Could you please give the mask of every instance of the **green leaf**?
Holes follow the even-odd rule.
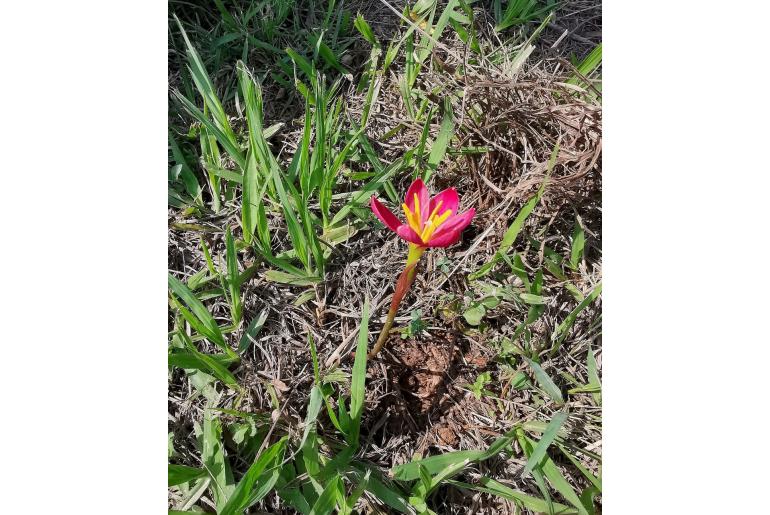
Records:
[[[587,356],[587,368],[589,381],[589,385],[599,387],[601,390],[601,382],[598,373],[596,359],[590,344],[589,346]],[[601,406],[601,394],[600,391],[592,395],[595,403]]]
[[[392,470],[393,477],[399,480],[413,480],[419,478],[419,470],[420,466],[424,466],[430,474],[436,474],[449,467],[467,460],[470,462],[477,462],[485,460],[497,454],[512,441],[515,435],[514,430],[511,430],[495,441],[486,451],[476,450],[467,450],[455,451],[418,460],[394,467]]]
[[[443,116],[439,131],[436,138],[431,147],[431,150],[427,162],[428,167],[423,174],[423,180],[427,182],[435,171],[437,170],[438,166],[445,155],[454,130],[454,123],[450,98],[445,98],[443,105]]]
[[[192,369],[201,370],[205,372],[210,373],[207,365],[199,359],[194,353],[185,351],[174,351],[168,355],[168,360],[169,366],[173,366],[184,369]],[[206,354],[211,358],[226,368],[239,360],[225,354]]]
[[[213,485],[213,495],[215,504],[218,508],[223,507],[234,488],[233,480],[229,465],[225,459],[222,441],[222,427],[219,418],[214,417],[210,409],[204,409],[202,459],[204,467],[209,474]]]
[[[168,487],[181,484],[206,476],[207,472],[206,470],[187,466],[168,464]]]
[[[585,77],[588,77],[602,62],[602,43],[599,43],[576,67],[578,72]],[[569,84],[581,84],[583,81],[576,73],[566,82]]]
[[[315,80],[315,74],[314,69],[311,63],[306,59],[291,48],[286,48],[285,51],[296,65],[305,73],[305,75],[313,81]]]
[[[570,314],[565,319],[554,331],[551,337],[553,344],[550,354],[552,357],[557,352],[567,335],[569,330],[575,322],[580,312],[598,298],[602,290],[602,283],[600,282]]]
[[[360,13],[359,12],[356,18],[355,17],[354,24],[355,28],[359,31],[366,41],[370,43],[373,46],[379,48],[380,44],[374,34],[373,30]]]
[[[246,169],[243,178],[241,215],[241,223],[245,242],[250,244],[257,229],[258,221],[258,216],[257,212],[263,201],[260,194],[259,187],[259,178],[256,159],[252,150],[248,155]]]
[[[217,129],[224,137],[222,143],[226,141],[231,145],[237,148],[237,141],[223,107],[215,92],[212,82],[199,55],[191,43],[182,25],[174,14],[174,17],[179,27],[186,44],[188,60],[188,67],[196,87],[204,100],[204,105],[211,111],[213,120]],[[237,156],[242,164],[242,157],[238,151],[237,154],[231,156],[234,160],[238,161]]]
[[[229,371],[226,365],[221,362],[210,355],[199,352],[188,335],[183,331],[176,332],[182,339],[189,354],[198,366],[190,367],[210,373],[223,382],[234,389],[238,389],[238,383],[235,377]],[[169,362],[179,361],[173,358],[174,354],[169,355]]]
[[[579,262],[584,251],[585,241],[585,234],[579,220],[576,220],[572,236],[573,242],[571,247],[570,266],[573,270],[577,270]]]
[[[482,476],[479,480],[480,486],[452,480],[448,480],[447,483],[467,489],[493,494],[508,500],[520,503],[528,509],[538,513],[548,512],[549,508],[548,503],[544,500],[510,488],[495,480],[487,477]],[[576,510],[565,505],[557,503],[553,503],[554,513],[558,515],[569,515],[577,513]]]
[[[561,451],[591,483],[595,487],[598,492],[602,492],[602,483],[601,478],[596,476],[592,473],[574,456],[562,445],[557,441],[556,444]]]
[[[231,229],[227,225],[225,239],[226,249],[227,278],[226,283],[229,293],[230,309],[232,317],[233,325],[237,327],[240,323],[242,312],[242,305],[240,295],[240,288],[237,252]]]
[[[304,424],[304,430],[302,438],[298,447],[302,448],[309,435],[311,430],[315,428],[315,423],[321,408],[323,397],[319,385],[315,384],[311,390],[308,408]]]
[[[391,484],[371,468],[354,462],[350,469],[353,475],[360,481],[364,475],[363,471],[370,475],[366,490],[388,506],[400,513],[412,513],[409,508],[407,498],[399,489],[396,485]]]
[[[268,281],[282,283],[297,286],[311,286],[320,283],[321,279],[317,276],[305,275],[295,275],[275,270],[269,270],[264,273],[265,277]]]
[[[473,303],[468,309],[464,311],[463,316],[467,323],[474,326],[478,326],[486,313],[486,309],[483,304],[479,303]]]
[[[251,495],[255,487],[259,488],[258,480],[262,479],[265,481],[269,478],[260,478],[264,470],[274,462],[280,462],[282,459],[283,451],[288,437],[284,437],[275,444],[266,449],[254,462],[250,467],[242,479],[238,483],[229,499],[219,513],[219,515],[232,515],[241,514],[249,505]]]
[[[192,311],[192,315],[174,300],[178,308],[182,307],[180,311],[186,320],[198,331],[214,343],[225,349],[229,354],[233,351],[227,346],[219,326],[209,312],[186,285],[169,273],[168,276],[168,285],[172,292],[182,300]]]
[[[312,507],[310,513],[312,515],[327,515],[331,513],[336,504],[338,484],[340,480],[339,475],[335,475],[328,483],[321,494]]]
[[[528,293],[521,293],[519,296],[522,301],[528,304],[533,305],[543,305],[546,303],[546,299],[542,296]]]
[[[541,368],[539,364],[526,357],[524,358],[533,370],[535,375],[535,378],[538,384],[542,389],[552,400],[558,404],[563,404],[564,400],[561,391],[546,372]]]
[[[523,477],[527,476],[535,466],[537,466],[545,454],[548,448],[556,437],[558,432],[567,419],[568,413],[565,411],[559,411],[553,416],[540,440],[530,456],[522,473]]]
[[[368,485],[371,474],[371,470],[367,470],[363,477],[358,482],[358,484],[351,494],[345,500],[345,504],[348,512],[352,512],[353,509],[358,501],[360,497],[366,489]]]
[[[360,429],[361,417],[362,417],[365,397],[365,385],[368,342],[369,304],[369,300],[367,297],[364,303],[356,350],[355,358],[352,370],[350,407],[351,427],[349,443],[357,446]]]
[[[558,468],[546,454],[542,460],[538,469],[533,470],[533,474],[539,469],[545,476],[553,487],[569,502],[575,507],[580,515],[589,515],[577,494],[561,473]],[[524,435],[523,431],[519,430],[517,434],[519,442],[527,456],[531,456],[535,445],[533,441]]]
[[[253,319],[242,336],[239,343],[238,350],[239,354],[245,352],[258,335],[267,319],[268,313],[268,309],[264,308],[255,319]]]

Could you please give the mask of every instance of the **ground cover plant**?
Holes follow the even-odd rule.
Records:
[[[214,1],[169,3],[169,497],[169,513],[600,513],[601,507],[601,6],[594,2],[467,2],[462,0],[403,2]],[[408,193],[456,190],[452,215],[471,213],[462,229],[421,256],[419,274],[409,274],[418,248],[443,235],[425,225],[446,223],[440,208],[421,217]],[[406,204],[405,220],[395,225],[385,211],[400,212]],[[412,287],[393,288],[403,270]],[[410,247],[388,228],[413,239]]]

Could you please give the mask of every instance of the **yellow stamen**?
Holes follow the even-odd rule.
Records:
[[[417,228],[414,229],[418,232],[421,230],[423,221],[422,222],[420,205],[418,196],[415,192],[414,197],[414,210],[415,216],[417,223]]]
[[[405,202],[402,206],[407,220],[407,225],[412,228],[415,232],[420,233],[420,228],[417,214],[411,212]]]
[[[407,223],[410,227],[413,226],[413,218],[412,213],[409,209],[407,205],[403,202],[402,206],[407,222]]]
[[[436,206],[431,213],[429,217],[429,220],[431,220],[436,216],[438,211],[441,207],[443,203],[443,200],[439,200]]]
[[[438,205],[437,207],[431,215],[430,219],[426,223],[424,228],[420,236],[423,242],[427,243],[436,230],[451,216],[452,212],[451,210],[446,210],[439,216],[436,215],[438,209]]]

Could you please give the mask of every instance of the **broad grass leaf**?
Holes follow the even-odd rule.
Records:
[[[230,308],[232,317],[233,325],[237,327],[240,323],[242,314],[242,305],[240,295],[240,285],[238,263],[236,247],[230,226],[226,228],[225,242],[226,244],[226,258],[227,274],[226,283],[229,293]]]
[[[227,368],[229,363],[226,364],[210,355],[199,352],[188,335],[182,331],[177,331],[182,339],[188,352],[181,360],[184,364],[192,364],[196,366],[185,367],[204,371],[213,375],[218,379],[234,389],[238,389],[238,381]],[[180,363],[180,357],[174,353],[169,355],[169,364]]]
[[[538,384],[542,389],[552,400],[558,404],[563,404],[564,400],[561,391],[548,374],[543,370],[539,364],[532,360],[525,357],[525,359],[532,369]]]
[[[322,280],[318,277],[304,274],[300,275],[292,275],[292,274],[276,270],[269,270],[264,273],[265,277],[268,281],[282,283],[297,286],[311,286],[317,284]]]
[[[207,470],[181,465],[168,464],[168,487],[173,486],[188,482],[205,476],[207,475]]]
[[[589,381],[589,385],[595,386],[599,388],[599,392],[592,394],[594,401],[597,405],[601,405],[601,382],[598,374],[597,367],[596,358],[590,344],[589,346],[587,356],[587,370]]]
[[[548,448],[554,440],[562,426],[567,421],[568,412],[563,410],[556,413],[551,420],[545,430],[540,440],[530,456],[522,473],[522,477],[528,475],[532,470],[540,461],[546,453]]]
[[[427,162],[427,168],[423,174],[423,179],[426,183],[436,170],[446,154],[448,146],[454,132],[454,124],[451,103],[447,97],[443,104],[443,115],[439,131],[431,147],[431,150]]]
[[[339,475],[335,475],[327,484],[323,491],[312,507],[310,513],[312,515],[327,515],[333,512],[336,505],[338,484],[341,480]]]
[[[187,286],[169,273],[168,276],[168,285],[172,292],[184,302],[190,309],[195,320],[191,317],[189,317],[190,313],[180,310],[191,325],[198,326],[195,328],[214,343],[225,349],[227,353],[232,353],[225,341],[220,328],[210,313]]]
[[[266,449],[254,462],[243,477],[235,487],[227,502],[219,512],[219,515],[240,515],[248,507],[251,500],[252,493],[255,488],[259,489],[258,480],[267,481],[269,478],[259,478],[267,467],[281,461],[287,437],[283,437],[281,440]]]
[[[268,309],[264,307],[257,317],[252,320],[247,328],[244,332],[240,340],[238,348],[238,352],[241,353],[245,352],[258,335],[267,319],[268,313]]]
[[[212,482],[214,502],[218,509],[223,508],[234,488],[233,479],[229,464],[225,458],[222,437],[222,428],[220,419],[212,415],[211,409],[204,409],[202,447],[202,459],[204,467],[208,472]]]
[[[546,454],[536,469],[533,469],[533,474],[540,471],[547,478],[549,483],[569,502],[575,507],[580,515],[589,515],[577,494],[561,473],[558,468],[550,458]],[[520,429],[517,435],[520,444],[528,457],[532,455],[536,444],[524,434]]]
[[[493,494],[508,500],[519,503],[528,509],[538,513],[548,512],[549,508],[548,503],[544,500],[513,489],[491,478],[482,476],[479,480],[480,485],[474,485],[462,482],[450,480],[446,483],[456,486],[467,489]],[[568,506],[556,502],[552,503],[555,515],[572,515],[577,513],[577,510]]]
[[[375,35],[370,25],[366,21],[359,12],[354,21],[354,26],[364,38],[368,42],[373,46],[379,48],[380,44]]]
[[[567,335],[570,329],[575,322],[579,314],[589,305],[598,298],[602,290],[602,283],[600,282],[576,307],[557,327],[552,334],[551,338],[553,342],[553,345],[550,354],[552,357],[557,352]]]
[[[573,240],[571,248],[570,261],[570,266],[573,270],[577,270],[579,262],[584,252],[585,240],[585,234],[578,218],[576,219],[572,237]]]
[[[514,429],[499,437],[486,451],[478,450],[467,450],[455,451],[417,460],[397,466],[392,469],[392,474],[395,479],[408,481],[416,479],[420,477],[419,469],[422,465],[431,474],[437,474],[448,467],[468,460],[470,462],[477,462],[485,460],[497,454],[512,441],[515,435]]]
[[[350,471],[359,482],[366,474],[370,475],[366,490],[388,506],[400,513],[411,513],[407,498],[400,490],[397,485],[391,483],[380,475],[377,471],[367,466],[355,462],[351,464]]]
[[[573,454],[568,451],[566,447],[557,442],[556,443],[557,446],[564,455],[572,462],[597,490],[600,494],[602,490],[602,484],[601,477],[597,477],[586,468]]]
[[[366,369],[368,346],[369,300],[367,297],[364,303],[356,350],[355,358],[352,370],[350,408],[351,427],[349,443],[352,445],[357,445],[363,411],[365,396],[365,387]]]

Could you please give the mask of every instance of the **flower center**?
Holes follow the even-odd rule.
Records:
[[[427,243],[431,237],[441,224],[447,220],[452,214],[452,210],[446,210],[440,216],[438,213],[444,201],[439,200],[427,220],[423,221],[421,215],[421,211],[418,197],[415,193],[414,198],[414,212],[411,211],[405,203],[402,205],[408,224],[420,237],[423,242]]]
[[[434,209],[426,223],[420,236],[423,242],[428,242],[433,234],[443,222],[447,220],[451,216],[452,212],[450,209],[445,211],[440,215],[436,215],[442,203],[440,200],[438,204]]]

